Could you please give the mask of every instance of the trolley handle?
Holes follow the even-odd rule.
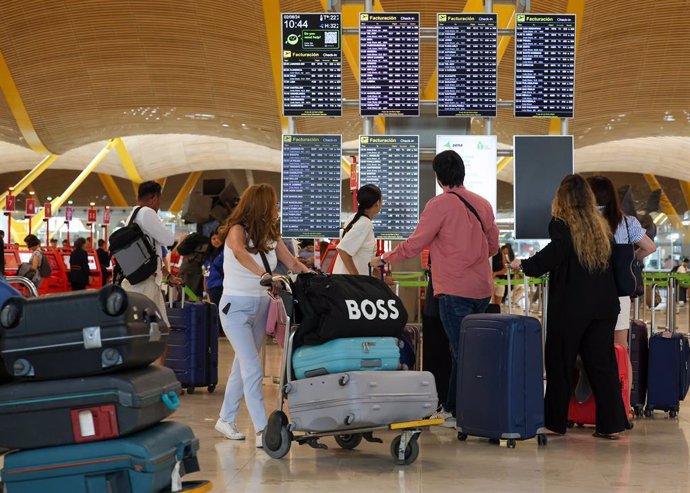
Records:
[[[271,287],[275,283],[279,283],[282,290],[286,291],[291,293],[290,281],[288,277],[283,275],[272,275],[269,277],[262,277],[259,282],[261,286],[267,287]]]

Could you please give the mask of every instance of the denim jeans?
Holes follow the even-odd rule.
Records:
[[[459,350],[459,336],[461,324],[465,316],[475,313],[484,313],[489,305],[490,298],[476,299],[447,295],[439,297],[439,305],[440,317],[445,331],[448,337],[450,345],[452,359],[451,372],[448,389],[447,399],[444,405],[445,410],[451,412],[455,415],[457,387],[457,358]]]

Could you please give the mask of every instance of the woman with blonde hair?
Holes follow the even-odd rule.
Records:
[[[224,244],[224,268],[223,291],[219,305],[222,327],[235,352],[235,356],[225,393],[224,401],[215,429],[230,440],[245,440],[245,435],[238,431],[235,421],[243,395],[256,433],[256,447],[262,447],[262,432],[267,422],[262,389],[263,372],[260,357],[260,350],[266,336],[265,331],[270,300],[265,288],[259,284],[261,280],[271,275],[279,260],[294,272],[305,272],[309,270],[290,254],[280,236],[278,224],[278,209],[276,193],[269,184],[258,184],[250,187],[244,192],[237,206],[217,233]]]
[[[610,264],[613,238],[608,225],[598,210],[593,192],[582,176],[575,174],[566,177],[561,183],[552,204],[552,219],[549,225],[550,244],[532,257],[524,260],[515,259],[510,265],[515,269],[522,268],[527,276],[539,276],[549,272],[548,326],[545,353],[547,384],[545,400],[545,424],[548,429],[563,435],[567,430],[568,410],[577,355],[581,357],[591,385],[596,404],[596,437],[617,439],[627,424],[627,415],[622,398],[614,347],[614,329],[620,308],[614,276]]]

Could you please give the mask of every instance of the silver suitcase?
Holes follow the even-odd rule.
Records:
[[[429,416],[435,412],[438,402],[435,380],[431,372],[417,371],[353,371],[345,373],[338,373],[292,381],[288,386],[287,397],[291,420],[296,431],[321,432],[385,426],[394,423],[419,420]]]

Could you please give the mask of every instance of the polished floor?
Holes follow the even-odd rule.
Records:
[[[515,449],[508,449],[504,441],[499,447],[484,440],[471,438],[466,442],[459,442],[453,429],[437,427],[423,433],[420,439],[421,450],[419,459],[411,466],[395,466],[389,452],[389,444],[395,433],[386,431],[379,434],[385,444],[364,443],[354,451],[341,450],[330,437],[323,440],[329,447],[328,451],[295,445],[283,460],[271,459],[250,440],[238,442],[225,439],[214,430],[232,357],[232,351],[226,339],[221,338],[221,383],[216,393],[210,394],[203,389],[182,397],[182,407],[172,418],[191,425],[201,442],[200,459],[202,470],[183,479],[210,479],[214,484],[214,492],[240,493],[281,492],[355,492],[399,493],[458,491],[487,492],[690,492],[690,406],[682,406],[679,418],[669,419],[665,413],[656,413],[655,417],[635,420],[635,428],[617,442],[592,438],[592,428],[574,429],[563,437],[550,436],[548,446],[538,447],[535,439],[519,443]],[[267,411],[274,410],[277,387],[268,376],[264,383]],[[269,345],[267,353],[267,374],[276,374],[279,355],[276,345]],[[253,432],[244,404],[238,424],[241,430],[249,434]],[[682,307],[678,325],[685,329],[688,323],[687,307]]]

